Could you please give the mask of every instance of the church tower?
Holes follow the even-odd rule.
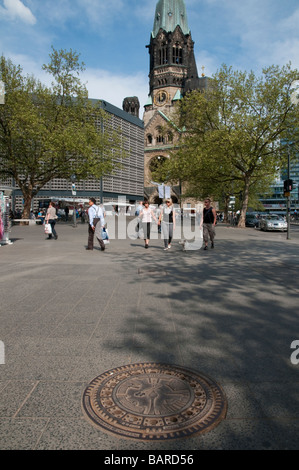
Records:
[[[163,131],[171,121],[171,117],[175,103],[179,100],[188,92],[196,89],[205,88],[206,84],[205,76],[199,78],[194,53],[194,45],[188,25],[187,14],[184,0],[159,0],[156,7],[153,29],[150,38],[150,43],[147,47],[150,55],[149,90],[148,100],[144,108],[145,144],[145,191],[151,202],[157,202],[157,190],[152,184],[151,173],[165,158],[169,158],[169,154],[179,137],[174,129],[167,132]]]

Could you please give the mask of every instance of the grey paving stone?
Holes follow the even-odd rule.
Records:
[[[0,449],[92,449],[115,450],[298,449],[299,404],[298,400],[299,366],[291,363],[291,341],[299,339],[297,312],[299,287],[297,281],[299,237],[287,241],[284,234],[264,233],[251,229],[240,230],[218,225],[215,250],[182,253],[177,240],[169,252],[164,253],[162,240],[152,240],[149,250],[144,249],[142,240],[112,240],[106,251],[86,251],[87,226],[79,226],[75,229],[65,224],[58,224],[59,240],[49,243],[39,227],[13,227],[14,245],[1,247],[0,266],[3,274],[0,279],[0,339],[5,345],[5,364],[0,366]],[[165,442],[137,442],[104,433],[90,424],[83,414],[81,406],[82,393],[90,381],[105,371],[128,364],[142,362],[162,362],[184,366],[208,375],[222,386],[228,399],[227,417],[213,431],[190,438]]]

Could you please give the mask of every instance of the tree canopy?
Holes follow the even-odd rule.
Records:
[[[224,65],[210,80],[209,88],[203,92],[194,91],[186,95],[179,104],[176,114],[175,121],[178,128],[182,129],[179,149],[174,151],[162,170],[165,179],[174,181],[179,179],[185,182],[205,198],[208,194],[217,200],[230,194],[239,194],[241,198],[241,214],[238,226],[245,226],[245,218],[250,194],[269,184],[279,170],[286,162],[286,149],[281,144],[281,139],[285,138],[292,131],[295,139],[296,115],[298,107],[291,98],[295,80],[299,78],[299,73],[289,64],[283,67],[272,66],[263,70],[260,78],[253,73],[236,71]]]
[[[0,79],[5,83],[5,105],[0,106],[0,179],[12,177],[24,195],[24,217],[28,217],[32,198],[50,181],[55,178],[70,179],[71,174],[76,174],[78,180],[91,176],[97,178],[107,173],[111,173],[116,165],[115,158],[124,155],[119,135],[110,128],[109,121],[99,103],[89,100],[86,88],[80,81],[79,75],[84,69],[84,64],[79,62],[79,55],[75,52],[62,50],[56,51],[53,47],[49,64],[42,67],[53,77],[52,87],[47,87],[32,76],[24,76],[21,67],[14,64],[3,56],[0,59]]]

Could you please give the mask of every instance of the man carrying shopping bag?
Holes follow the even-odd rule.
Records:
[[[88,232],[88,245],[86,250],[93,250],[94,244],[94,236],[96,232],[96,237],[101,247],[101,250],[104,251],[105,249],[105,245],[102,238],[101,231],[97,230],[96,230],[97,224],[100,230],[104,227],[105,223],[103,212],[100,206],[96,206],[96,201],[94,198],[90,198],[89,201],[88,217],[89,221]]]

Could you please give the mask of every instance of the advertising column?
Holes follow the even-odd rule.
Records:
[[[1,218],[0,225],[0,245],[3,245],[12,244],[11,239],[10,241],[9,235],[11,231],[10,209],[10,204],[9,197],[5,196],[3,192],[0,192],[0,220]]]

